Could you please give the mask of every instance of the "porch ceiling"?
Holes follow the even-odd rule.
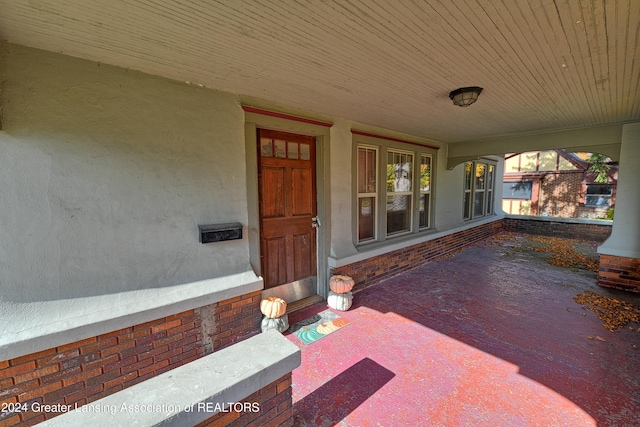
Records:
[[[128,0],[0,0],[0,37],[9,42],[57,52],[224,90],[250,97],[450,143],[528,133],[593,126],[640,120],[640,1],[509,0],[403,1],[338,0],[304,2],[289,0],[248,1]],[[464,109],[453,106],[447,95],[451,90],[464,86],[482,86],[484,90],[475,106]]]

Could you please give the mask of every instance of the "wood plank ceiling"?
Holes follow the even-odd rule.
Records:
[[[124,67],[297,108],[451,143],[478,139],[640,120],[640,1],[636,0],[325,0],[296,1],[292,0],[211,1],[161,0],[0,0],[0,37],[10,42]],[[447,93],[461,86],[482,86],[484,90],[476,104],[466,109],[453,106]]]

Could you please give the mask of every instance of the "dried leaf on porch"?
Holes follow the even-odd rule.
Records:
[[[576,250],[575,247],[576,242],[569,239],[544,236],[534,236],[529,238],[532,241],[541,244],[542,246],[531,248],[536,252],[547,252],[551,254],[546,260],[548,264],[568,268],[573,268],[575,272],[575,266],[580,266],[588,270],[596,272],[600,269],[598,260],[590,257]]]
[[[587,291],[583,294],[579,294],[574,297],[574,301],[595,313],[603,322],[603,326],[609,331],[614,332],[626,326],[629,322],[640,323],[640,309],[632,304],[612,298],[603,296],[591,291]]]

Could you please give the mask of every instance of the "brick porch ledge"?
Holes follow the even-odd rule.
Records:
[[[257,291],[262,290],[264,282],[251,271],[187,284],[162,288],[146,289],[120,293],[73,299],[26,303],[0,302],[0,309],[2,313],[3,331],[0,337],[0,361],[12,359],[136,325]]]
[[[108,427],[116,425],[167,426],[193,426],[197,425],[224,426],[230,418],[235,418],[235,424],[246,420],[246,424],[263,425],[273,422],[277,425],[292,425],[291,387],[290,373],[301,364],[301,353],[298,347],[273,329],[235,345],[196,360],[93,402],[84,409],[76,410],[69,404],[70,411],[39,424],[47,427],[74,425],[81,426]],[[247,410],[236,412],[229,406],[238,402],[248,403]],[[91,408],[108,409],[96,411]],[[136,407],[146,409],[136,411]]]

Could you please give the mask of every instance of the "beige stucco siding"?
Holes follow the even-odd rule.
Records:
[[[243,112],[233,95],[61,55],[6,44],[2,46],[1,104],[3,113],[3,131],[0,136],[0,264],[3,299],[16,302],[59,299],[112,293],[128,290],[169,286],[236,273],[248,269],[248,252],[246,239],[205,245],[198,242],[198,224],[247,221]]]

